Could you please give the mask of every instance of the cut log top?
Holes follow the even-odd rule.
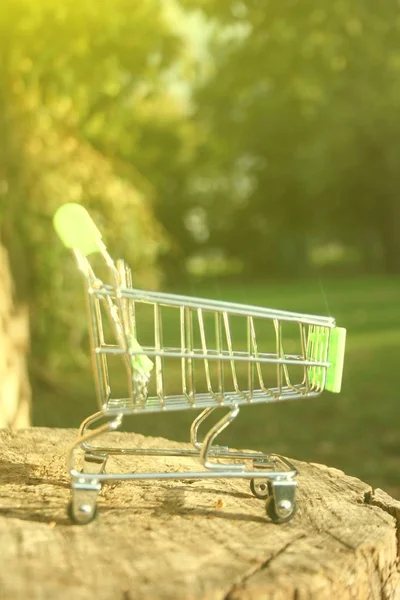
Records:
[[[70,480],[65,468],[66,447],[75,439],[76,431],[38,428],[16,432],[0,431],[2,454],[0,461],[0,600],[90,600],[189,600],[338,599],[400,599],[400,589],[398,567],[400,503],[380,490],[372,491],[368,485],[335,469],[320,465],[293,461],[300,473],[298,480],[298,512],[291,522],[275,526],[266,517],[263,501],[252,496],[247,480],[147,481],[114,482],[105,485],[99,498],[99,513],[96,520],[86,526],[72,525],[65,511],[70,498]],[[119,441],[126,445],[181,447],[185,445],[137,435],[117,433]],[[188,468],[192,459],[162,458],[162,468],[169,470]],[[114,467],[126,469],[126,457],[113,458]]]

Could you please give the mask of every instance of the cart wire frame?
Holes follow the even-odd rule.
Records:
[[[236,451],[213,444],[215,438],[236,418],[242,406],[318,396],[325,390],[340,393],[343,368],[346,330],[337,326],[333,318],[271,309],[248,305],[137,289],[133,287],[130,268],[122,261],[114,262],[103,243],[101,234],[84,208],[78,204],[66,203],[55,213],[54,226],[64,245],[72,250],[85,281],[98,405],[98,411],[82,423],[77,438],[67,454],[67,466],[72,479],[72,499],[69,516],[77,523],[83,524],[92,520],[96,513],[97,497],[104,482],[114,480],[236,478],[250,479],[250,488],[255,496],[266,499],[268,516],[276,523],[290,520],[295,513],[296,469],[286,458],[273,454]],[[93,445],[92,441],[107,432],[118,430],[126,415],[187,410],[202,410],[192,423],[189,435],[193,450],[149,449]],[[105,469],[108,457],[115,454],[135,456],[169,456],[198,458],[203,470],[182,472],[106,473]],[[123,361],[128,393],[125,397],[114,396],[109,361],[117,356]],[[222,408],[229,410],[204,436],[203,442],[199,441],[199,428],[215,410]],[[96,253],[101,256],[108,273],[107,284],[98,278],[88,257]],[[83,470],[77,470],[75,455],[77,450],[83,451]],[[176,331],[169,332],[172,313]],[[144,314],[147,327],[142,327],[141,318]],[[170,380],[174,381],[175,389],[170,390]]]

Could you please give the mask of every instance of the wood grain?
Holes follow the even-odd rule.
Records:
[[[270,523],[265,513],[263,501],[253,497],[246,480],[227,480],[120,482],[105,485],[99,498],[99,513],[96,520],[85,526],[71,525],[66,514],[70,493],[70,481],[64,465],[66,449],[76,435],[75,431],[38,428],[17,431],[0,430],[1,457],[0,462],[0,600],[94,599],[99,600],[216,600],[391,599],[400,599],[398,560],[400,503],[380,490],[373,491],[366,483],[326,466],[293,461],[299,469],[298,512],[291,522],[279,525]],[[178,443],[132,434],[115,433],[119,443],[126,445],[183,447]],[[130,459],[119,457],[112,460],[106,469],[139,469],[155,467],[155,459]],[[163,458],[161,469],[196,468],[192,459]]]

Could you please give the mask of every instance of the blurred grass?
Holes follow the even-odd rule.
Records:
[[[186,289],[173,290],[183,293],[316,314],[332,314],[339,325],[348,328],[348,335],[343,386],[341,395],[323,394],[320,398],[267,405],[244,407],[235,423],[218,440],[238,447],[277,452],[298,459],[322,463],[339,468],[375,486],[382,487],[400,499],[400,417],[397,378],[400,371],[400,279],[393,277],[360,278],[259,284],[192,284]],[[96,409],[93,384],[89,373],[66,374],[65,383],[57,394],[51,389],[35,390],[33,414],[34,425],[77,427],[81,420]],[[194,414],[188,410],[178,413],[143,416],[127,420],[126,429],[152,435],[160,435],[182,441],[188,441],[188,429]]]

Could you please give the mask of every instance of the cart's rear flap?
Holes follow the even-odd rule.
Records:
[[[343,371],[346,336],[346,329],[337,327],[331,330],[328,355],[328,361],[331,366],[327,369],[326,384],[325,386],[326,390],[336,393],[340,393],[341,389]]]
[[[311,385],[335,393],[339,393],[341,389],[342,376],[343,372],[344,357],[346,334],[346,329],[337,327],[330,330],[324,328],[316,327],[310,332],[308,343],[307,358],[313,361],[330,363],[328,368],[317,366],[310,367],[308,371],[309,381]]]

